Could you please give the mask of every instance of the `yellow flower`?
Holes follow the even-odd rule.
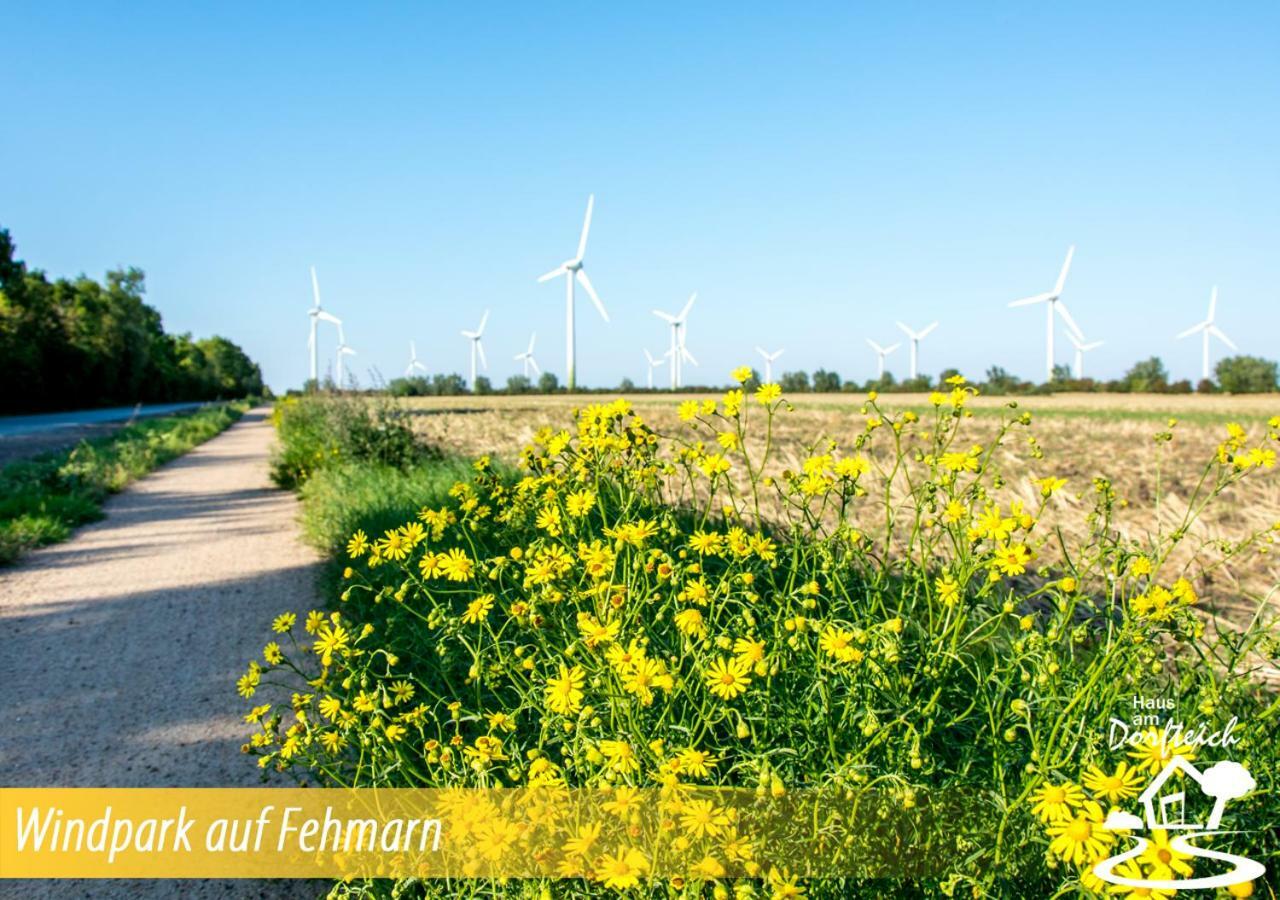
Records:
[[[748,638],[739,638],[734,641],[733,652],[739,661],[748,666],[753,666],[762,662],[765,654],[765,645],[763,641],[755,640]]]
[[[451,581],[465,581],[470,579],[474,569],[474,563],[461,548],[452,548],[445,554],[441,554],[437,561],[440,571]]]
[[[1188,861],[1194,856],[1172,846],[1168,833],[1163,829],[1156,829],[1152,832],[1149,842],[1137,860],[1152,867],[1152,873],[1155,880],[1173,880],[1175,875],[1186,877],[1192,874],[1192,866]]]
[[[709,478],[713,478],[717,475],[727,473],[731,468],[730,462],[720,454],[711,454],[704,456],[698,465],[701,471]]]
[[[767,406],[777,400],[782,394],[781,388],[777,383],[761,384],[755,391],[755,398],[759,404]]]
[[[601,740],[599,746],[600,751],[609,762],[609,767],[618,773],[625,774],[638,771],[640,767],[639,760],[630,744],[624,741],[612,740]]]
[[[678,408],[678,416],[681,421],[687,422],[692,420],[698,415],[699,405],[697,401],[691,400],[681,402]]]
[[[939,600],[946,606],[954,606],[959,600],[960,593],[958,584],[949,576],[942,578],[938,578],[935,583],[935,587],[938,593]]]
[[[1040,488],[1041,495],[1046,498],[1050,497],[1054,493],[1062,488],[1066,483],[1066,479],[1051,476],[1048,476],[1037,479],[1033,479],[1034,483]]]
[[[1118,765],[1114,773],[1108,774],[1096,765],[1089,768],[1083,778],[1084,785],[1098,800],[1105,799],[1113,805],[1124,799],[1128,799],[1137,795],[1142,783],[1141,773],[1122,761]]]
[[[739,383],[743,384],[749,380],[753,374],[752,369],[748,366],[741,366],[734,369],[731,374],[732,378]]]
[[[327,625],[320,628],[314,648],[315,652],[320,655],[323,666],[330,666],[334,653],[345,653],[349,640],[349,634],[341,625],[335,625],[331,628]]]
[[[725,701],[731,700],[744,693],[750,683],[746,666],[738,660],[726,657],[715,660],[709,668],[705,676],[706,684],[713,694]]]
[[[274,619],[272,623],[272,630],[277,633],[286,633],[292,628],[296,621],[296,614],[290,612],[281,614]]]
[[[820,639],[819,645],[823,652],[841,662],[858,662],[862,660],[864,655],[860,649],[853,645],[854,637],[852,632],[834,625],[827,625]]]
[[[263,652],[264,660],[271,665],[277,665],[283,661],[283,654],[278,644],[274,641],[268,643],[264,648]]]
[[[383,537],[378,544],[378,549],[382,557],[395,561],[403,560],[412,549],[412,545],[398,529],[390,529],[385,532]]]
[[[1070,782],[1055,784],[1045,782],[1027,799],[1032,805],[1032,810],[1043,822],[1052,822],[1069,818],[1073,810],[1081,806],[1085,801],[1084,793],[1080,787]]]
[[[569,495],[566,501],[566,507],[570,515],[579,518],[587,515],[596,504],[596,495],[594,491],[588,490],[581,490]]]
[[[350,558],[358,558],[364,555],[369,546],[367,535],[363,530],[357,530],[350,539],[347,545],[347,551]]]
[[[1114,836],[1103,827],[1103,811],[1095,801],[1084,801],[1074,815],[1052,822],[1046,830],[1051,838],[1050,850],[1065,861],[1080,865],[1101,859],[1114,840]]]
[[[1135,742],[1128,755],[1135,760],[1138,771],[1157,775],[1176,756],[1180,756],[1189,761],[1196,757],[1196,747],[1176,739],[1165,742],[1163,732],[1154,725],[1144,731],[1140,740]]]
[[[484,594],[471,601],[462,617],[462,621],[467,624],[476,624],[486,619],[495,602],[495,597],[491,594]]]
[[[582,688],[585,681],[585,672],[581,667],[576,665],[571,668],[562,663],[557,677],[548,680],[545,690],[546,704],[555,712],[565,715],[575,713],[580,709],[584,694]]]
[[[730,821],[725,809],[715,806],[711,800],[695,799],[686,803],[680,817],[680,823],[683,831],[693,838],[714,837],[719,834],[721,830],[729,825]]]
[[[634,887],[639,883],[639,879],[649,867],[648,859],[637,849],[623,850],[616,854],[606,854],[602,856],[595,871],[595,877],[607,888],[622,890]]]
[[[388,740],[394,742],[398,741],[406,733],[406,729],[402,726],[398,724],[391,724],[385,728],[384,733]]]
[[[1021,574],[1026,571],[1027,564],[1031,561],[1032,555],[1026,546],[1021,544],[999,546],[996,551],[993,564],[996,569],[1006,575],[1012,576]]]
[[[675,617],[675,624],[682,633],[701,638],[706,636],[707,628],[701,611],[695,608],[689,608],[680,611]]]

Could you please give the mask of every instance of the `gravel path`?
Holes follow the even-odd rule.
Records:
[[[268,637],[270,618],[287,609],[303,612],[314,605],[318,557],[297,538],[295,498],[269,484],[266,463],[273,437],[266,411],[258,408],[226,432],[144,478],[106,503],[107,519],[81,529],[70,541],[33,552],[12,569],[0,571],[0,784],[8,786],[254,786],[259,770],[238,750],[247,733],[241,719],[246,705],[235,693],[234,681]],[[256,897],[317,896],[317,885],[280,882],[0,882],[4,896],[126,897]]]

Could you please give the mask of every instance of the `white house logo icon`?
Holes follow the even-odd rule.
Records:
[[[1263,865],[1248,858],[1195,846],[1189,839],[1224,833],[1218,829],[1227,804],[1249,794],[1257,785],[1245,767],[1233,761],[1221,761],[1202,771],[1179,754],[1173,757],[1138,797],[1144,808],[1145,820],[1122,810],[1112,810],[1103,826],[1114,831],[1139,831],[1145,829],[1184,832],[1171,840],[1170,846],[1188,855],[1229,865],[1231,869],[1221,874],[1195,878],[1170,878],[1137,879],[1115,874],[1114,870],[1126,861],[1142,854],[1150,843],[1144,838],[1135,836],[1136,846],[1125,852],[1101,861],[1093,867],[1093,874],[1105,882],[1135,888],[1171,890],[1212,889],[1254,880],[1267,872]],[[1189,821],[1188,799],[1197,800],[1212,799],[1212,806],[1205,822]],[[1188,790],[1197,788],[1200,796],[1188,798]],[[1171,783],[1175,775],[1184,776]]]

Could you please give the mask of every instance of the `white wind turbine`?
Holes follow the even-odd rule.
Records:
[[[481,342],[482,335],[489,316],[489,310],[485,310],[478,326],[474,331],[462,330],[460,334],[470,341],[470,375],[469,388],[473,393],[476,387],[477,373],[477,356],[487,372],[487,362]]]
[[[1097,348],[1103,345],[1105,341],[1095,341],[1090,343],[1086,343],[1081,339],[1077,338],[1075,334],[1068,332],[1068,337],[1075,349],[1075,358],[1074,367],[1076,380],[1083,379],[1083,367],[1084,353]]]
[[[867,343],[877,355],[878,359],[878,380],[883,379],[885,372],[885,358],[899,347],[900,343],[895,343],[887,347],[883,347],[871,339],[867,339]]]
[[[918,373],[918,350],[919,342],[934,330],[940,324],[935,321],[917,333],[900,321],[896,325],[910,338],[910,354],[909,377],[914,380]]]
[[[685,347],[685,334],[688,315],[697,297],[696,291],[691,294],[684,308],[676,315],[653,309],[654,315],[669,323],[671,330],[670,347],[666,355],[671,361],[671,370],[670,383],[673,390],[682,385],[683,361],[688,361],[697,366],[697,362]]]
[[[336,351],[336,385],[341,390],[345,382],[344,358],[350,354],[352,356],[357,355],[355,350],[346,344],[345,337],[341,321],[334,319],[338,329],[338,345]]]
[[[771,353],[767,352],[762,347],[756,346],[756,351],[764,360],[765,364],[764,381],[765,384],[772,383],[772,365],[786,350],[780,349]]]
[[[1070,245],[1062,269],[1053,290],[1011,302],[1010,307],[1033,305],[1042,302],[1047,303],[1047,347],[1046,370],[1047,381],[1052,381],[1054,364],[1054,349],[1055,311],[1060,315],[1070,330],[1078,337],[1083,339],[1082,333],[1071,317],[1065,305],[1060,298],[1074,253],[1075,247]]]
[[[531,367],[535,374],[541,375],[541,371],[533,355],[536,338],[536,331],[531,336],[527,350],[514,356],[514,360],[522,362],[523,375],[528,379]]]
[[[318,348],[317,337],[318,323],[323,320],[340,326],[340,321],[334,316],[321,308],[320,292],[315,267],[311,266],[310,270],[313,292],[313,305],[309,310],[310,328],[308,345],[310,356],[310,379],[313,384],[318,386]]]
[[[572,393],[576,388],[574,281],[580,283],[605,321],[609,322],[608,315],[583,267],[584,257],[591,221],[595,195],[591,194],[589,198],[577,252],[575,256],[538,278],[537,282],[545,282],[563,274],[566,279],[566,347],[567,389]]]
[[[426,368],[418,359],[416,355],[416,347],[415,342],[410,340],[410,360],[405,371],[405,377],[412,377],[415,371],[427,372]]]
[[[654,389],[654,370],[660,367],[665,363],[662,357],[655,359],[645,347],[644,352],[647,362],[647,383],[650,390]]]
[[[1177,339],[1182,339],[1198,333],[1202,334],[1202,378],[1207,380],[1210,376],[1210,335],[1216,337],[1226,345],[1233,350],[1238,351],[1238,347],[1214,323],[1216,311],[1218,288],[1214,286],[1211,292],[1208,314],[1205,320],[1177,335]]]

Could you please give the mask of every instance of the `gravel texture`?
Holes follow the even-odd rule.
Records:
[[[67,542],[33,551],[0,578],[0,786],[252,786],[259,783],[258,768],[238,750],[247,733],[242,717],[247,704],[236,695],[234,681],[268,638],[270,619],[283,610],[305,611],[315,605],[319,558],[297,537],[295,497],[270,485],[266,462],[274,436],[265,409],[255,409],[227,431],[144,478],[107,502],[105,520],[81,529]],[[19,897],[315,897],[324,890],[314,883],[233,881],[195,882],[96,882],[0,882],[0,895]]]

